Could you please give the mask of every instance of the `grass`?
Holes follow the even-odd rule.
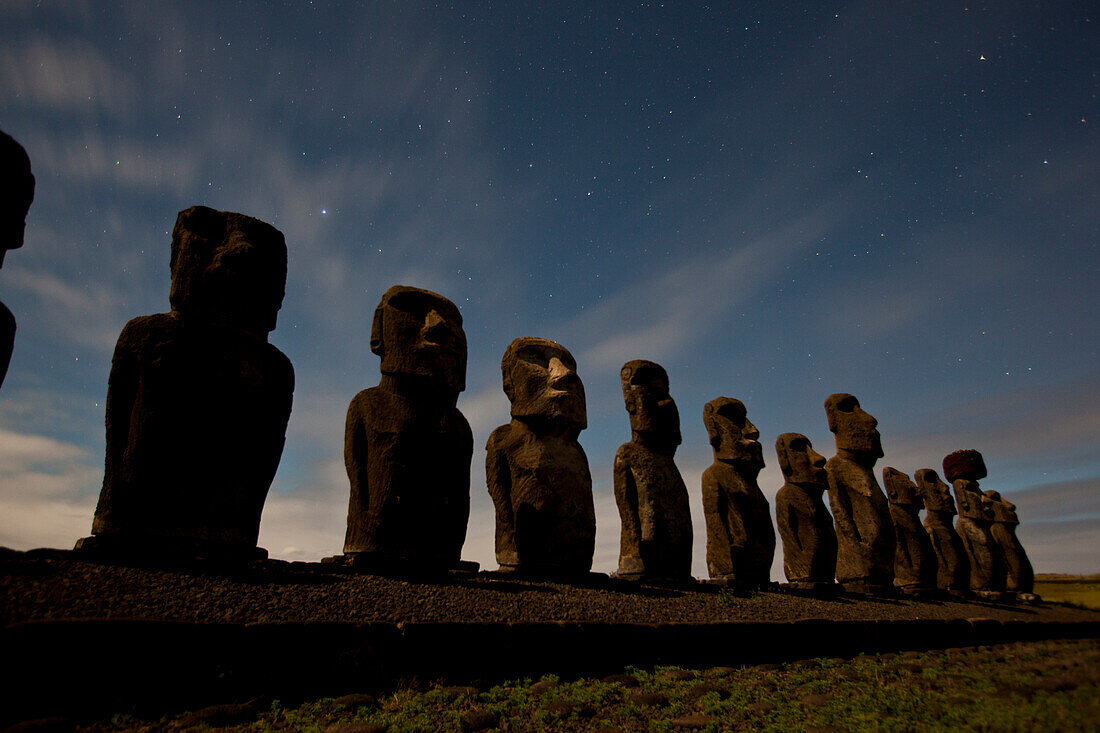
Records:
[[[377,724],[380,730],[399,732],[436,730],[563,731],[619,730],[634,731],[793,731],[804,730],[933,731],[1096,730],[1100,714],[1100,640],[1017,643],[987,647],[799,661],[788,664],[688,670],[671,667],[626,670],[620,676],[566,680],[553,676],[509,681],[484,689],[433,686],[428,690],[399,689],[373,700],[365,698],[350,703],[326,697],[288,708],[275,701],[244,722],[218,730],[249,731],[298,731],[355,730],[352,724]],[[88,732],[188,729],[196,715],[143,720],[123,715],[80,728]],[[202,721],[191,730],[206,730]]]
[[[1037,575],[1035,582],[1035,592],[1047,601],[1067,603],[1081,607],[1100,610],[1100,575],[1079,576],[1067,575]]]

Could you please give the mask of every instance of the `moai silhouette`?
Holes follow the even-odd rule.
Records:
[[[487,487],[496,507],[495,555],[502,571],[551,576],[580,576],[591,570],[595,539],[595,517],[591,477],[586,456],[576,438],[587,425],[585,395],[572,354],[560,344],[546,339],[522,336],[510,343],[501,361],[503,388],[511,403],[511,422],[494,430],[487,441],[486,472]]]
[[[3,264],[7,251],[23,247],[26,217],[34,197],[35,179],[31,171],[30,160],[24,148],[10,136],[0,130],[0,268]],[[7,306],[0,302],[0,387],[3,383],[11,360],[16,332],[16,320]]]
[[[764,465],[758,429],[748,420],[746,408],[740,400],[719,396],[704,405],[703,418],[714,455],[714,462],[702,475],[702,490],[707,532],[707,565],[711,579],[734,583],[740,587],[755,587],[768,584],[775,547],[775,535],[770,516],[770,506],[757,484],[757,477]]]
[[[451,301],[433,292],[406,286],[395,286],[386,291],[374,313],[370,343],[372,352],[381,357],[379,385],[359,392],[350,403],[346,421],[344,459],[351,486],[344,554],[354,564],[373,569],[443,571],[458,567],[466,535],[470,506],[470,468],[473,446],[470,426],[455,404],[465,385],[467,346],[460,313]]]
[[[895,528],[896,546],[894,570],[895,574],[895,585],[903,592],[909,594],[923,594],[935,590],[937,575],[936,556],[927,533],[921,524],[918,514],[924,507],[923,499],[917,487],[904,472],[886,466],[883,470],[883,481],[890,503],[889,512]]]
[[[268,341],[283,300],[288,254],[282,233],[252,217],[196,206],[180,212],[172,234],[170,312],[136,318],[123,327],[113,356],[106,406],[106,450],[104,480],[90,538],[78,543],[78,548],[141,556],[149,554],[243,560],[267,555],[256,547],[261,512],[282,453],[295,379],[290,361]]]
[[[895,534],[887,500],[874,475],[873,466],[883,454],[876,418],[862,410],[857,399],[852,394],[838,393],[828,397],[825,406],[830,431],[834,433],[837,453],[826,465],[829,487],[830,506],[835,524],[838,543],[837,579],[847,590],[855,592],[890,593],[893,587],[894,574]]]
[[[833,586],[837,555],[837,541],[832,519],[823,502],[823,494],[827,490],[826,459],[814,450],[808,438],[798,433],[784,433],[777,438],[775,448],[785,483],[776,495],[776,520],[783,547],[784,573],[792,588],[803,590],[825,590]]]
[[[630,422],[632,438],[618,449],[614,463],[614,490],[621,520],[621,537],[618,576],[629,579],[646,578],[683,580],[691,578],[692,528],[687,490],[673,457],[681,438],[678,409],[670,395],[667,373],[661,366],[651,361],[636,360],[625,363],[620,372],[623,395]]]
[[[984,596],[997,597],[1005,590],[1006,572],[1003,557],[991,533],[993,514],[992,502],[982,494],[978,481],[988,474],[981,454],[975,450],[958,450],[943,458],[943,469],[945,478],[952,482],[959,513],[956,529],[961,538],[968,557],[970,568],[970,589]]]
[[[970,583],[969,559],[961,538],[954,527],[954,517],[957,513],[950,489],[933,469],[925,468],[915,472],[915,478],[924,500],[926,514],[923,525],[930,539],[937,561],[937,589],[958,594],[968,592]]]
[[[992,490],[986,490],[983,495],[990,501],[993,515],[990,531],[1001,551],[1006,570],[1006,590],[1017,594],[1020,599],[1033,601],[1038,599],[1034,594],[1034,572],[1029,559],[1016,534],[1016,528],[1019,524],[1015,505],[1002,497],[1000,493]]]

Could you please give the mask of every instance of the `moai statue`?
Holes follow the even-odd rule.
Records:
[[[282,234],[266,223],[244,215],[196,206],[180,212],[172,234],[170,312],[135,318],[123,328],[113,355],[106,406],[106,451],[104,481],[92,527],[93,537],[78,543],[79,548],[138,556],[209,557],[238,560],[267,556],[256,547],[261,512],[282,453],[295,380],[290,360],[267,341],[283,300],[287,269],[287,248]]]
[[[969,590],[970,578],[969,560],[961,538],[953,526],[956,507],[948,486],[940,478],[935,470],[926,468],[915,472],[916,482],[924,500],[926,514],[923,525],[930,539],[937,561],[937,589],[961,594]]]
[[[587,574],[592,566],[595,538],[595,517],[591,478],[586,456],[576,438],[587,425],[585,395],[572,354],[560,344],[546,339],[525,337],[515,339],[506,350],[501,363],[504,390],[511,403],[511,422],[494,430],[487,441],[486,481],[496,509],[495,548],[501,571],[554,576],[575,576]]]
[[[467,346],[460,313],[451,301],[431,291],[396,285],[386,291],[374,313],[370,344],[372,352],[381,358],[379,385],[359,392],[350,403],[346,421],[344,459],[351,486],[344,554],[353,563],[377,569],[408,569],[442,571],[458,567],[466,535],[470,506],[470,468],[473,446],[470,426],[455,404],[465,385]]]
[[[895,534],[887,500],[874,475],[873,466],[883,454],[876,419],[861,409],[858,401],[852,394],[838,393],[828,397],[825,406],[830,431],[834,433],[837,453],[826,465],[829,487],[830,506],[835,524],[838,542],[837,579],[848,591],[861,592],[889,593],[893,587],[894,574]]]
[[[34,196],[35,182],[29,158],[24,148],[6,133],[0,131],[0,268],[8,250],[20,248],[24,243],[25,220]],[[2,385],[10,363],[16,330],[16,321],[10,310],[0,301],[0,385]]]
[[[758,429],[748,420],[745,406],[741,401],[719,396],[704,405],[703,418],[714,454],[714,462],[704,473],[702,479],[703,504],[707,530],[707,564],[711,579],[732,582],[741,587],[754,587],[768,584],[775,546],[775,535],[770,516],[770,506],[757,484],[757,477],[764,465]]]
[[[918,514],[924,507],[923,499],[917,487],[906,474],[891,467],[884,467],[883,472],[883,483],[890,502],[889,511],[895,528],[896,546],[894,569],[896,586],[903,592],[909,594],[926,593],[935,590],[937,577],[936,556],[927,533],[921,524]]]
[[[1034,593],[1034,571],[1025,551],[1016,534],[1016,528],[1019,524],[1015,505],[1002,497],[999,492],[988,490],[983,493],[991,503],[993,518],[990,532],[1000,549],[1006,568],[1006,590],[1014,593],[1026,600],[1038,600]]]
[[[984,595],[996,596],[1005,590],[1006,572],[1001,552],[991,533],[993,517],[992,502],[982,494],[978,481],[988,475],[982,456],[977,450],[958,450],[943,458],[943,469],[945,478],[952,482],[959,512],[959,517],[956,527],[968,556],[970,568],[970,589]]]
[[[775,446],[779,464],[786,482],[776,495],[776,519],[783,546],[784,573],[792,588],[804,590],[824,590],[833,586],[837,555],[837,541],[832,518],[826,508],[822,497],[827,488],[826,459],[814,450],[808,438],[798,433],[784,433],[777,438]]]
[[[618,449],[614,463],[614,489],[621,520],[621,537],[618,576],[629,579],[648,578],[685,580],[691,578],[692,528],[687,490],[673,457],[681,438],[678,409],[670,395],[667,373],[661,366],[651,361],[636,360],[625,363],[620,372],[622,389],[630,422],[632,438]]]

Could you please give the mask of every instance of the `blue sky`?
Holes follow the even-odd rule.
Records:
[[[0,7],[0,126],[27,147],[38,183],[23,249],[10,253],[0,274],[0,296],[20,322],[15,354],[0,396],[0,545],[66,547],[88,532],[102,476],[104,398],[113,343],[127,319],[168,309],[169,234],[177,211],[197,203],[259,217],[285,233],[290,257],[287,296],[271,339],[296,366],[297,384],[286,449],[264,513],[260,541],[276,558],[315,559],[341,550],[348,491],[341,455],[344,414],[352,395],[378,381],[378,359],[369,352],[370,315],[384,290],[399,283],[435,290],[461,307],[469,344],[468,388],[458,403],[474,429],[472,512],[464,556],[493,568],[491,503],[484,486],[484,441],[509,413],[500,385],[499,358],[514,336],[553,338],[573,351],[588,395],[589,427],[579,438],[591,462],[598,518],[596,569],[615,568],[619,527],[611,487],[612,456],[630,434],[617,372],[628,359],[649,358],[666,367],[682,418],[684,441],[677,458],[693,500],[696,575],[705,575],[699,476],[712,460],[701,418],[702,404],[719,394],[742,399],[760,432],[767,464],[759,483],[770,499],[782,483],[772,446],[778,433],[800,431],[827,457],[834,452],[822,405],[830,392],[851,391],[879,421],[887,464],[911,474],[963,446],[983,451],[991,475],[982,483],[1019,503],[1022,539],[1039,571],[1100,571],[1100,307],[1100,175],[1098,19],[1089,3],[999,3],[991,9],[866,2],[779,9],[770,3],[680,7],[658,4],[422,3],[41,3],[16,0]]]

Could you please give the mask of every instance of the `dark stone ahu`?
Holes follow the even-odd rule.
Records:
[[[837,579],[848,591],[859,592],[890,593],[894,578],[895,534],[887,500],[874,475],[873,466],[883,454],[876,419],[861,409],[858,401],[852,394],[838,393],[828,397],[825,406],[830,431],[834,433],[837,454],[826,463],[829,486],[830,506],[835,524],[838,542]]]
[[[636,360],[625,363],[620,372],[623,395],[630,422],[632,438],[618,449],[614,463],[614,490],[621,520],[621,537],[618,576],[629,579],[645,578],[686,580],[691,578],[692,528],[687,490],[673,457],[681,438],[678,409],[670,395],[667,373],[661,366],[651,361]]]
[[[266,223],[244,215],[196,206],[180,212],[172,234],[170,312],[135,318],[124,327],[114,352],[107,394],[105,478],[92,526],[93,537],[78,543],[78,548],[138,557],[158,555],[243,560],[267,555],[256,547],[261,511],[281,456],[292,400],[294,376],[290,361],[266,339],[274,328],[284,294],[287,270],[287,248],[282,234]]]
[[[702,479],[703,504],[707,531],[707,564],[711,579],[735,583],[738,587],[754,587],[768,584],[775,546],[775,535],[771,521],[769,503],[757,485],[757,477],[764,465],[758,429],[747,419],[746,409],[742,401],[720,396],[705,404],[703,418],[714,454],[714,462],[704,473]]]
[[[30,160],[24,148],[6,133],[0,131],[0,268],[8,250],[17,249],[23,246],[26,217],[34,197],[35,179],[32,174]],[[8,369],[13,349],[16,330],[16,321],[10,310],[0,301],[0,385],[2,385]]]
[[[385,292],[374,313],[370,344],[372,352],[381,358],[379,385],[359,392],[350,403],[346,421],[344,457],[351,488],[344,553],[353,564],[372,569],[443,571],[457,567],[466,535],[470,506],[470,468],[473,446],[470,426],[455,404],[465,386],[467,346],[460,313],[451,301],[431,291],[396,285]]]
[[[959,517],[956,528],[968,556],[970,568],[970,589],[981,594],[998,595],[1006,589],[1006,570],[1001,552],[991,533],[993,517],[992,502],[983,495],[978,483],[979,479],[986,477],[987,471],[981,454],[975,450],[958,450],[943,458],[943,468],[945,477],[952,482],[959,511]]]
[[[786,482],[776,495],[776,520],[783,547],[784,573],[792,588],[803,590],[823,590],[832,587],[837,557],[837,541],[832,518],[826,508],[822,497],[827,488],[826,459],[814,450],[808,438],[798,433],[784,433],[777,438],[775,447],[779,464]]]
[[[936,556],[927,533],[921,524],[918,514],[924,507],[923,499],[917,487],[904,472],[886,466],[883,470],[883,481],[890,504],[889,511],[895,528],[896,546],[894,569],[896,587],[906,594],[928,593],[936,589],[937,570]]]
[[[595,517],[591,478],[586,456],[576,438],[587,425],[585,394],[572,354],[560,344],[546,339],[522,336],[511,342],[502,359],[503,388],[511,403],[511,422],[494,430],[487,442],[486,481],[496,509],[495,548],[501,571],[520,571],[526,574],[553,576],[575,576],[587,574],[591,569],[595,540]]]
[[[1019,524],[1015,505],[1002,497],[999,492],[988,490],[983,493],[990,502],[993,515],[993,520],[990,530],[993,538],[1001,550],[1006,569],[1006,590],[1015,593],[1023,600],[1038,600],[1034,593],[1034,571],[1025,551],[1016,534],[1016,528]]]
[[[949,487],[940,478],[935,470],[926,468],[915,472],[916,482],[924,500],[926,514],[923,525],[930,539],[937,561],[937,588],[944,591],[961,593],[969,590],[970,573],[969,560],[961,538],[953,525],[957,511]]]

